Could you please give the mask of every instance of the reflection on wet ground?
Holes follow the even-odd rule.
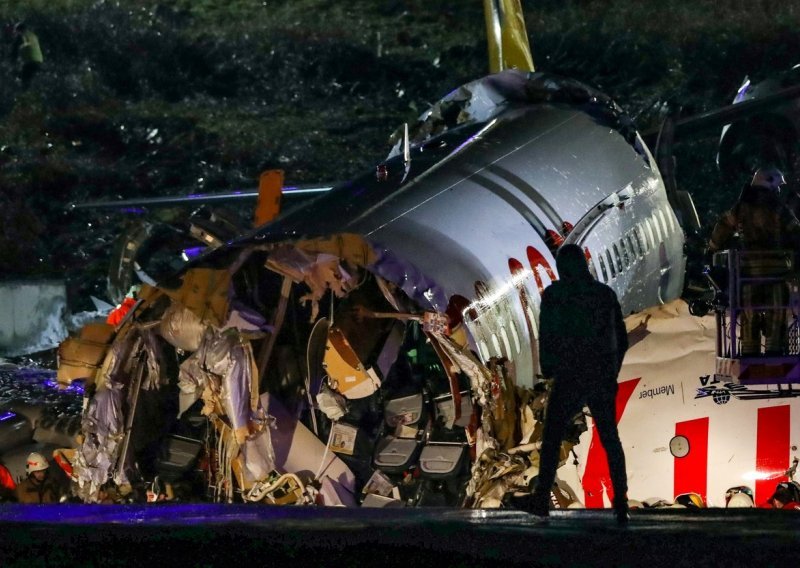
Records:
[[[65,415],[74,416],[79,415],[81,411],[83,389],[80,382],[75,382],[67,388],[59,389],[56,379],[56,372],[52,370],[35,368],[19,367],[7,364],[0,366],[0,408],[8,405],[21,403],[32,406],[42,406],[47,412],[57,416]]]
[[[168,554],[185,565],[215,565],[248,560],[269,565],[301,565],[312,561],[323,566],[472,566],[476,565],[575,566],[795,566],[800,537],[800,515],[790,511],[709,509],[697,511],[671,509],[634,511],[628,528],[617,528],[610,511],[588,510],[558,510],[544,523],[525,513],[506,510],[304,508],[236,505],[169,504],[110,506],[96,505],[0,506],[0,560],[5,565],[22,565],[32,552],[43,562],[65,561],[98,564],[139,564]]]

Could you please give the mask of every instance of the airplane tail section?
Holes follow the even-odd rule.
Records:
[[[503,70],[513,68],[525,71],[534,71],[534,66],[523,15],[520,0],[483,0],[486,24],[490,69],[491,73],[496,73]]]

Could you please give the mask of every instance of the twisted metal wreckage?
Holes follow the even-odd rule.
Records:
[[[453,295],[445,313],[424,312],[413,298],[420,289],[432,293],[423,276],[385,250],[379,251],[356,234],[341,234],[334,237],[248,246],[228,267],[190,267],[178,280],[155,287],[144,285],[134,307],[120,325],[89,324],[78,337],[65,340],[60,349],[59,383],[86,378],[87,396],[79,444],[72,460],[74,492],[86,502],[96,502],[110,479],[122,491],[157,477],[190,487],[188,496],[230,502],[239,499],[256,502],[358,506],[443,505],[498,508],[515,492],[526,492],[538,469],[538,450],[548,386],[544,381],[531,388],[515,386],[510,362],[494,358],[484,365],[469,347],[463,317],[476,307]],[[561,453],[564,460],[586,426],[582,414]],[[567,485],[553,494],[563,507],[578,501]]]

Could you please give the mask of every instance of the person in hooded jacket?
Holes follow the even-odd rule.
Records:
[[[595,280],[591,274],[583,250],[577,245],[570,244],[560,247],[556,261],[559,278],[544,290],[540,311],[539,342],[541,368],[545,377],[554,379],[546,411],[538,481],[530,502],[530,511],[535,515],[547,517],[549,508],[550,494],[559,460],[560,447],[567,427],[584,405],[588,406],[603,445],[606,450],[614,493],[613,503],[618,523],[624,525],[628,521],[627,480],[624,454],[618,433],[615,416],[617,379],[628,344],[627,334],[617,296],[610,287]]]

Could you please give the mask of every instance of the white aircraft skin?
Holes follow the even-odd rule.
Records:
[[[701,318],[689,315],[685,302],[677,301],[667,306],[650,309],[627,320],[629,331],[650,316],[646,325],[649,333],[639,342],[641,327],[629,335],[633,344],[626,357],[619,378],[617,416],[621,440],[625,451],[629,481],[629,497],[638,500],[657,498],[669,501],[681,493],[696,492],[711,506],[725,506],[725,493],[728,488],[745,485],[753,489],[757,506],[766,503],[779,481],[785,481],[793,459],[800,456],[800,401],[783,385],[780,393],[776,385],[751,386],[727,384],[715,378],[715,323],[712,315]],[[593,447],[599,444],[591,427],[575,448],[577,465],[569,462],[559,470],[559,476],[566,479],[588,506],[607,506],[609,497],[604,491],[610,484],[604,453]],[[673,439],[678,435],[685,437],[684,443]]]
[[[485,358],[501,355],[515,362],[517,383],[530,387],[539,371],[533,355],[536,342],[536,323],[541,291],[556,277],[554,251],[544,242],[546,230],[561,234],[563,221],[576,227],[564,240],[580,244],[591,258],[593,272],[616,291],[625,314],[677,298],[682,291],[684,267],[683,235],[671,208],[657,167],[639,139],[639,152],[617,131],[601,124],[579,106],[525,103],[503,108],[487,122],[454,131],[412,147],[410,172],[404,183],[376,182],[372,173],[355,179],[230,245],[234,249],[254,243],[348,232],[361,234],[378,250],[387,250],[418,277],[392,274],[378,267],[373,271],[400,286],[425,308],[443,312],[451,295],[457,294],[473,300],[466,319],[477,351]],[[496,83],[528,81],[525,73],[509,71],[488,78]],[[432,152],[431,147],[444,151],[433,166],[416,162]],[[398,169],[399,156],[387,160],[390,171]],[[527,315],[520,297],[521,290],[529,300]],[[486,285],[480,298],[475,294],[478,281]],[[509,264],[522,265],[521,271],[512,272]]]

